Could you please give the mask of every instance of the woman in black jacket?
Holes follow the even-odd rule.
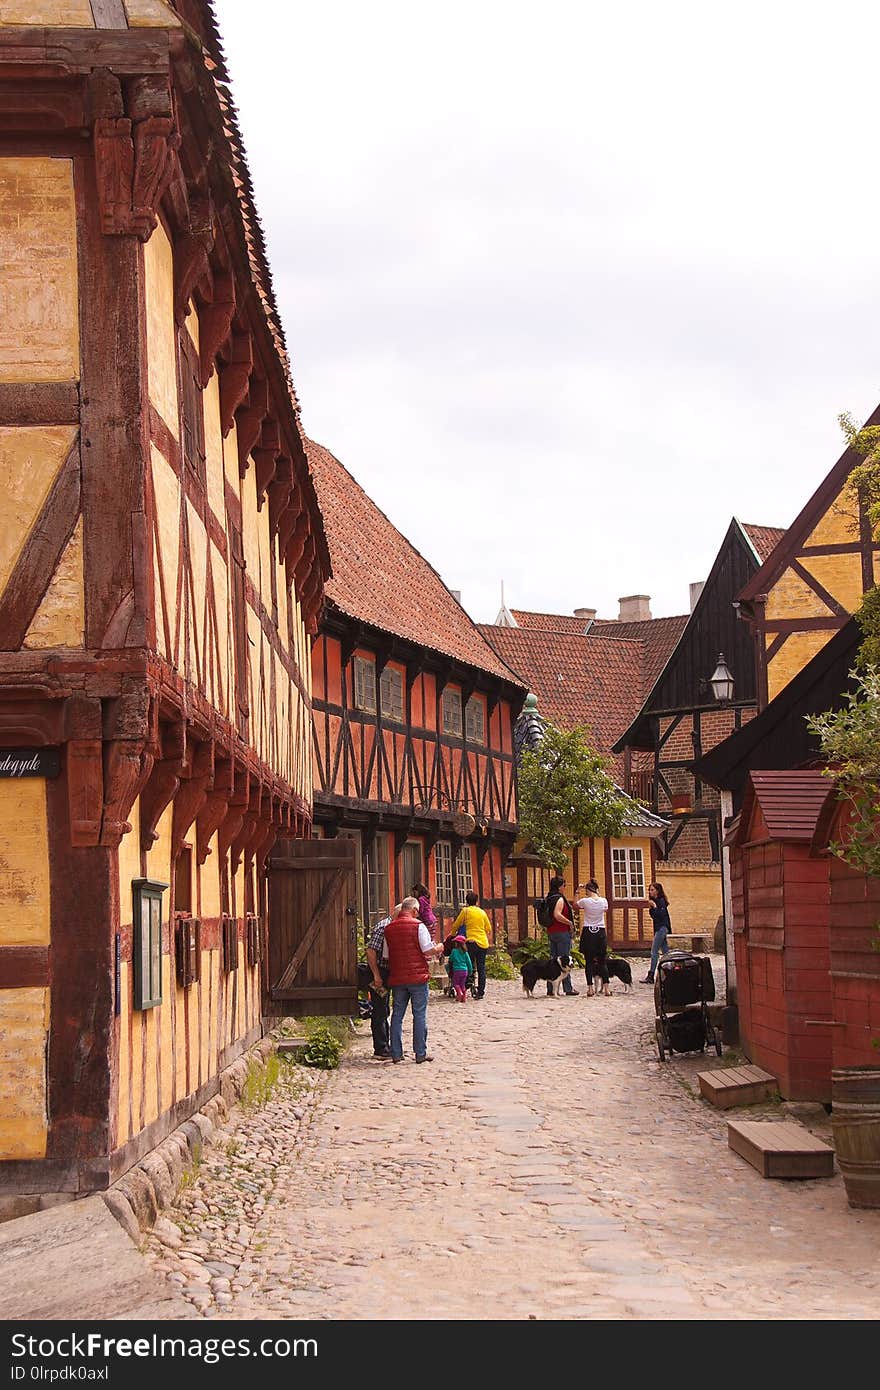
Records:
[[[653,984],[659,956],[668,953],[667,937],[671,929],[668,902],[662,883],[651,883],[648,888],[648,895],[651,900],[649,911],[652,919],[654,930],[649,971],[642,983]]]

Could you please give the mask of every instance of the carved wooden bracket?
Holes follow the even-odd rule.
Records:
[[[290,492],[283,510],[279,513],[278,526],[279,552],[286,557],[289,544],[294,534],[298,520],[305,510],[302,494],[299,484],[294,478]]]
[[[214,742],[207,742],[199,745],[190,745],[184,773],[174,803],[172,822],[172,860],[180,854],[189,829],[205,805],[214,777]]]
[[[316,558],[316,544],[313,532],[310,528],[301,556],[294,566],[294,581],[297,595],[301,596],[305,593],[308,581],[312,573]]]
[[[175,129],[168,84],[132,88],[129,113],[125,115],[121,84],[107,69],[96,69],[90,85],[91,108],[94,114],[93,145],[102,231],[108,235],[132,235],[143,241],[148,240],[157,224],[160,201],[174,169],[175,155],[181,138]]]
[[[229,360],[222,362],[219,369],[221,429],[225,438],[232,427],[236,411],[247,394],[249,380],[253,367],[253,341],[250,333],[235,333],[232,338]]]
[[[131,831],[132,826],[128,819],[133,805],[149,779],[154,763],[153,751],[144,748],[144,742],[118,739],[104,745],[104,794],[103,817],[100,844],[117,848],[124,835]]]
[[[284,809],[279,798],[273,797],[270,806],[269,822],[264,824],[264,831],[253,847],[253,852],[259,873],[263,872],[267,858],[285,823]]]
[[[248,807],[250,792],[250,781],[248,773],[238,773],[235,777],[235,786],[224,817],[218,831],[218,846],[220,857],[224,856],[240,833]]]
[[[195,286],[208,270],[209,263],[208,258],[214,242],[214,214],[213,203],[208,193],[191,196],[189,204],[189,226],[174,248],[175,280],[175,318],[178,325],[183,323],[189,311],[189,302]]]
[[[285,559],[290,575],[295,578],[297,566],[300,562],[305,549],[310,530],[310,521],[308,513],[304,508],[297,517],[294,529],[285,547]]]
[[[205,389],[215,368],[215,359],[220,349],[229,337],[236,306],[234,276],[226,272],[214,274],[214,292],[211,304],[201,308],[199,318],[200,385]]]
[[[280,428],[276,419],[268,417],[264,420],[258,446],[251,450],[255,465],[257,502],[258,511],[262,508],[267,488],[275,477],[277,460],[281,450]]]
[[[267,488],[267,495],[269,510],[270,532],[279,532],[279,544],[280,540],[279,524],[290,500],[293,488],[293,481],[291,460],[283,453],[276,458],[274,476]]]
[[[226,816],[228,805],[234,793],[234,770],[232,760],[220,760],[215,762],[213,785],[197,815],[197,857],[199,865],[204,864],[210,853],[210,842]]]
[[[264,830],[261,811],[263,803],[263,795],[259,785],[252,786],[248,808],[243,820],[241,828],[231,845],[231,862],[232,872],[235,873],[243,857],[247,861],[253,846],[261,837]]]
[[[103,789],[102,742],[100,738],[92,740],[71,739],[67,744],[67,786],[71,844],[76,847],[96,846],[100,839],[103,808]]]
[[[148,780],[141,794],[141,848],[146,851],[150,849],[158,837],[157,828],[161,816],[177,792],[186,762],[187,744],[185,721],[181,719],[164,727],[162,731],[162,756],[155,761]]]
[[[253,374],[250,379],[247,404],[240,407],[236,413],[237,436],[239,460],[239,472],[241,477],[245,476],[248,466],[249,456],[260,435],[264,418],[269,410],[268,385],[266,378]]]

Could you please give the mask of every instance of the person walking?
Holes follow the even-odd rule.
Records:
[[[466,906],[460,911],[453,924],[453,930],[464,930],[467,942],[467,949],[472,960],[477,980],[476,998],[481,999],[485,996],[486,982],[486,959],[493,930],[491,922],[487,914],[479,905],[478,895],[470,890],[466,895]]]
[[[649,971],[642,983],[653,984],[656,970],[660,954],[666,955],[669,950],[667,938],[671,930],[668,899],[661,883],[655,882],[648,886],[648,895],[651,902],[649,909],[653,924],[654,932],[652,943]]]
[[[607,965],[607,938],[605,914],[608,908],[607,899],[600,895],[597,881],[592,879],[583,885],[584,896],[576,901],[582,913],[582,929],[579,944],[579,948],[585,958],[585,970],[588,997],[594,995],[593,977],[597,975],[602,985],[601,994],[610,996],[609,979]]]
[[[418,900],[418,918],[426,926],[433,936],[433,932],[438,920],[431,903],[431,896],[428,887],[421,883],[417,883],[412,886],[411,891],[412,896]]]
[[[449,961],[456,1000],[460,1002],[467,1002],[467,982],[471,967],[471,959],[467,949],[466,938],[458,934],[454,939],[453,948],[449,956]]]
[[[549,890],[546,901],[549,907],[552,903],[552,919],[547,929],[550,948],[550,960],[561,957],[570,957],[571,951],[574,916],[573,908],[562,892],[565,886],[565,879],[560,876],[554,876],[550,881]],[[572,985],[570,976],[566,976],[563,981],[563,992],[568,997],[576,996],[579,992]],[[547,986],[548,997],[554,993],[554,984],[548,981]]]
[[[434,1060],[427,1052],[427,1022],[429,959],[443,954],[443,946],[432,942],[429,930],[418,918],[419,899],[411,896],[403,899],[399,913],[385,929],[383,950],[388,963],[388,982],[393,991],[390,1037],[392,1063],[403,1061],[402,1026],[407,1007],[411,1005],[413,1017],[413,1043],[416,1063],[422,1063]]]
[[[391,1058],[389,1015],[388,967],[382,961],[386,928],[401,911],[400,905],[396,905],[390,914],[380,918],[371,929],[366,946],[366,958],[372,977],[368,992],[371,1008],[371,1030],[373,1042],[373,1054],[376,1059],[387,1060]]]

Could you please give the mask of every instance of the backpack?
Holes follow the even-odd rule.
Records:
[[[553,920],[555,904],[555,898],[559,895],[554,895],[553,900],[548,896],[544,899],[536,900],[535,905],[536,918],[539,925],[545,928],[549,927]]]

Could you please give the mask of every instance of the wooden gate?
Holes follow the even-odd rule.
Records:
[[[273,1015],[354,1015],[357,1011],[357,853],[356,843],[346,839],[305,841],[295,840],[279,841],[269,863],[269,929],[266,1014]]]

